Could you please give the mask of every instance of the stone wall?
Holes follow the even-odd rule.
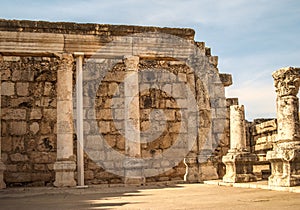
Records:
[[[5,176],[5,180],[8,185],[19,185],[29,183],[33,185],[43,185],[52,184],[54,177],[53,164],[56,159],[56,76],[58,59],[53,57],[35,57],[3,56],[0,63],[2,92],[2,99],[1,103],[2,113],[2,120],[1,124],[2,128],[2,159],[6,166]]]
[[[73,67],[73,84],[66,84],[69,88],[73,85],[74,103],[76,88],[76,65],[71,56],[79,52],[84,56],[83,107],[85,151],[84,158],[85,184],[104,184],[124,183],[124,167],[127,163],[123,156],[146,159],[164,154],[164,159],[151,162],[151,167],[142,169],[147,173],[155,175],[146,177],[146,182],[183,180],[189,160],[184,163],[183,159],[187,157],[191,160],[190,170],[198,174],[191,181],[200,181],[224,176],[224,166],[220,160],[229,148],[229,106],[237,103],[237,99],[226,100],[224,88],[232,84],[231,75],[218,73],[218,57],[212,56],[210,48],[205,47],[205,43],[194,41],[194,31],[190,29],[178,29],[132,26],[118,26],[95,24],[58,23],[0,20],[1,86],[2,90],[1,107],[1,122],[2,160],[6,167],[4,179],[8,186],[23,185],[37,186],[52,185],[57,177],[64,174],[64,161],[73,161],[73,156],[70,151],[77,155],[76,128],[72,139],[65,139],[64,133],[57,132],[57,123],[60,110],[57,110],[57,90],[63,97],[63,79],[57,84],[57,75],[64,75],[65,71],[71,72],[69,67]],[[128,151],[128,142],[125,137],[132,134],[124,119],[126,105],[127,89],[130,93],[130,88],[140,90],[137,96],[138,100],[129,104],[135,111],[130,113],[136,127],[142,133],[139,137],[142,142],[136,152]],[[139,76],[132,82],[129,77],[127,85],[124,81],[133,67],[123,59],[132,54],[138,61],[136,71]],[[192,101],[182,86],[186,86],[193,96],[197,107],[193,114],[190,110]],[[72,115],[76,126],[75,113],[62,113],[65,118],[58,122],[69,122]],[[196,132],[196,141],[189,145],[192,138],[189,128]],[[62,63],[61,57],[65,52],[68,59]],[[177,156],[181,158],[178,162],[169,159]],[[59,143],[57,147],[57,133],[61,134]],[[66,107],[72,105],[69,96]],[[155,138],[144,143],[143,140],[150,137]],[[71,167],[67,169],[69,174],[73,173]],[[62,155],[67,149],[68,157]],[[69,125],[58,125],[64,127],[73,127]],[[73,150],[69,145],[73,141]],[[56,186],[65,186],[62,182]],[[165,154],[172,147],[172,152]],[[186,151],[186,156],[179,155]],[[58,163],[56,172],[54,165]],[[77,106],[73,103],[75,112]],[[170,74],[176,79],[171,79]],[[185,117],[187,110],[189,115]],[[164,172],[163,168],[169,168]],[[163,114],[165,119],[160,118]]]
[[[248,124],[248,131],[250,135],[248,136],[248,140],[250,143],[250,151],[258,156],[258,161],[254,164],[253,168],[253,172],[254,172],[258,179],[267,179],[270,174],[270,165],[269,161],[266,160],[266,156],[267,152],[272,150],[277,134],[277,120],[275,119],[256,119],[252,122]]]

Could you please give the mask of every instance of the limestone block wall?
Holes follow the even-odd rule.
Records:
[[[8,185],[20,185],[26,183],[30,183],[33,185],[43,185],[52,184],[54,176],[53,165],[56,159],[56,78],[58,59],[54,57],[3,56],[0,63],[2,91],[1,110],[2,114],[1,123],[2,131],[1,135],[2,143],[2,160],[6,166],[6,170],[4,173],[5,180]]]
[[[277,120],[275,119],[256,119],[252,122],[249,122],[248,125],[248,140],[250,143],[249,147],[250,145],[251,152],[257,155],[258,160],[253,166],[253,171],[256,175],[258,179],[267,179],[270,175],[270,165],[269,161],[266,160],[266,156],[267,152],[272,150],[277,134]]]
[[[194,31],[190,29],[178,29],[132,26],[118,26],[95,24],[58,23],[23,21],[14,21],[0,20],[0,60],[2,96],[1,101],[1,151],[2,161],[6,166],[4,179],[8,186],[23,185],[39,186],[52,185],[55,180],[55,173],[53,166],[56,161],[68,161],[61,157],[57,158],[57,150],[62,154],[66,148],[70,154],[70,140],[74,142],[73,153],[77,153],[76,128],[72,139],[66,139],[69,144],[62,144],[64,139],[60,140],[61,148],[57,149],[57,114],[62,110],[57,110],[57,73],[59,66],[67,65],[61,62],[60,58],[65,52],[71,58],[77,51],[84,55],[83,78],[83,107],[85,151],[84,158],[85,184],[104,184],[124,183],[124,167],[129,161],[120,161],[122,157],[135,155],[142,158],[163,154],[176,144],[169,156],[174,157],[187,148],[191,137],[189,129],[198,129],[195,143],[189,149],[187,155],[190,159],[191,170],[200,176],[194,182],[223,176],[224,170],[221,160],[229,147],[229,106],[237,103],[237,99],[226,100],[224,88],[232,84],[231,75],[218,73],[218,56],[212,56],[210,48],[205,47],[205,42],[194,42]],[[182,180],[187,170],[182,158],[176,165],[167,159],[151,163],[153,167],[147,174],[170,166],[170,170],[146,178],[147,182]],[[125,137],[131,133],[124,120],[124,109],[128,104],[133,107],[134,112],[129,113],[133,122],[141,131],[141,147],[134,152],[128,150],[128,142]],[[138,60],[136,72],[144,72],[133,82],[124,83],[129,70],[134,67],[124,61],[124,56],[133,55]],[[188,87],[192,94],[198,107],[197,114],[190,112],[190,116],[183,116],[183,112],[190,109],[191,102],[181,85]],[[139,85],[131,88],[140,91],[134,104],[124,101],[130,92],[130,85]],[[75,98],[76,74],[76,64],[74,60],[73,67],[73,93]],[[173,75],[177,79],[172,82],[167,74],[156,75],[161,70]],[[162,132],[154,141],[142,142],[146,138]],[[182,143],[175,140],[179,137],[186,140]],[[141,163],[135,162],[132,166],[138,168]],[[69,118],[73,114],[67,112],[64,116]],[[162,123],[161,115],[165,116],[165,124]],[[74,113],[73,118],[76,126],[76,117]],[[150,128],[152,133],[145,132]],[[73,103],[75,112],[77,106]],[[72,103],[68,100],[68,106]],[[70,155],[72,162],[74,157]]]
[[[250,141],[251,151],[259,155],[259,161],[266,161],[265,156],[267,151],[272,150],[273,146],[274,145],[272,145],[276,138],[277,132],[277,120],[275,119],[256,119],[251,125],[250,129],[251,134]]]

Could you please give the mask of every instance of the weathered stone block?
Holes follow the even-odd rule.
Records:
[[[1,111],[3,121],[4,120],[25,120],[26,118],[26,110],[24,109],[11,109],[3,108]]]
[[[34,71],[28,70],[14,70],[12,74],[12,81],[34,81]]]
[[[54,163],[56,159],[56,152],[40,152],[32,151],[30,154],[30,160],[34,163]]]
[[[94,179],[94,172],[90,170],[86,171],[84,171],[84,178],[85,180],[89,180]]]
[[[12,137],[12,150],[18,152],[20,152],[25,151],[24,138],[25,137]]]
[[[32,173],[16,172],[14,173],[8,173],[6,177],[5,176],[6,182],[14,183],[17,182],[28,182],[32,181],[31,174]]]
[[[32,173],[31,177],[32,181],[53,181],[53,177],[54,178],[52,174],[48,172],[40,172],[38,173]]]
[[[2,137],[1,139],[2,143],[1,146],[1,150],[5,152],[10,152],[12,149],[12,137]]]
[[[36,122],[35,122],[31,124],[29,128],[30,130],[34,135],[38,133],[40,129],[40,127],[38,123]]]
[[[253,134],[256,135],[264,133],[267,133],[272,132],[277,130],[277,122],[274,118],[274,120],[271,120],[260,123],[255,125],[253,129]]]
[[[44,89],[44,94],[45,96],[49,96],[53,94],[54,89],[53,88],[53,84],[50,82],[45,82]]]
[[[7,96],[11,96],[15,94],[15,83],[9,82],[3,82],[1,85],[2,95]]]
[[[7,164],[6,167],[6,171],[12,172],[16,172],[17,170],[17,165],[15,164]]]
[[[222,82],[225,87],[231,86],[233,83],[232,79],[232,75],[231,74],[227,74],[221,73],[223,74],[219,74],[221,82]]]
[[[9,156],[11,160],[11,161],[16,162],[24,162],[29,160],[27,155],[23,155],[19,153],[15,153],[17,154],[12,154]]]
[[[17,82],[16,85],[16,91],[18,96],[27,96],[29,93],[29,89],[28,91],[29,85],[29,83],[23,83]]]
[[[42,134],[47,134],[51,133],[51,127],[49,123],[47,122],[43,122],[41,123],[40,132]]]
[[[41,171],[45,171],[46,169],[46,165],[44,164],[34,164],[34,170]]]
[[[25,121],[14,121],[10,123],[10,134],[13,135],[19,135],[17,136],[25,135],[27,132],[27,122]]]
[[[12,62],[16,62],[20,61],[20,57],[18,56],[3,56],[3,61]]]
[[[4,69],[6,70],[1,70],[1,79],[2,81],[6,81],[11,79],[11,73],[9,69]]]
[[[100,120],[99,125],[100,132],[104,134],[109,133],[111,132],[110,121],[101,121]]]

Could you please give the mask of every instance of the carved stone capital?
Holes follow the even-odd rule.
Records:
[[[68,70],[72,70],[73,65],[74,61],[74,58],[72,54],[64,53],[59,56],[60,59],[59,70],[63,70],[67,71]]]
[[[276,91],[276,92],[279,97],[288,96],[293,95],[291,96],[296,96],[298,92],[300,84],[300,68],[288,67],[286,67],[273,72],[272,77],[273,75]]]
[[[123,60],[126,67],[126,70],[132,71],[136,71],[138,70],[139,58],[138,56],[125,56]]]

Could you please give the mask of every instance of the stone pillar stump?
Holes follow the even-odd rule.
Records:
[[[246,150],[246,144],[245,122],[244,111],[244,105],[234,105],[230,107],[230,149],[227,154],[223,156],[222,161],[226,167],[226,173],[223,178],[223,182],[234,183],[245,182],[256,181],[256,178],[253,173],[253,164],[257,159],[256,155],[252,154]]]

